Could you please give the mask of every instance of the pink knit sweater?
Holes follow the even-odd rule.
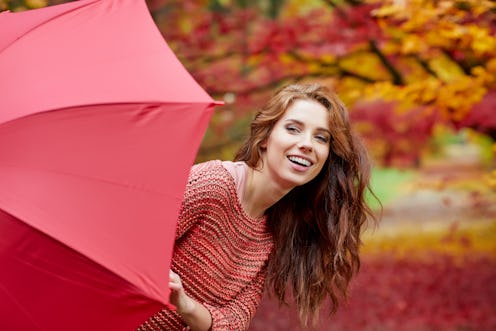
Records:
[[[195,165],[191,171],[179,216],[172,266],[172,270],[179,274],[187,294],[206,306],[213,318],[212,331],[239,330],[246,330],[261,300],[265,279],[267,261],[273,244],[271,235],[267,231],[265,218],[257,219],[250,218],[242,208],[236,190],[236,185],[232,176],[222,165],[221,161],[216,160]],[[150,330],[182,330],[187,329],[178,314],[166,308],[153,316],[138,329],[139,331]]]

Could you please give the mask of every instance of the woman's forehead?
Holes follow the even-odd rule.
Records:
[[[325,129],[329,129],[329,125],[330,119],[329,110],[316,100],[308,99],[298,99],[293,102],[285,111],[279,121],[293,121],[311,124],[317,127],[321,127]]]

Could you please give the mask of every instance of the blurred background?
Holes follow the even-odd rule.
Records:
[[[320,82],[334,89],[347,105],[356,130],[361,133],[374,160],[373,188],[383,205],[383,211],[372,198],[371,203],[382,219],[380,227],[364,232],[361,271],[351,285],[350,298],[335,316],[330,316],[323,310],[318,330],[362,330],[373,331],[413,330],[496,331],[496,2],[487,0],[156,0],[148,0],[147,4],[156,23],[167,42],[192,75],[214,98],[225,102],[225,106],[217,107],[198,154],[197,162],[212,159],[231,159],[248,132],[248,125],[256,111],[278,86],[294,82]],[[304,330],[298,323],[293,307],[280,307],[269,297],[265,297],[249,330]],[[67,2],[43,0],[0,0],[0,10],[26,10]]]

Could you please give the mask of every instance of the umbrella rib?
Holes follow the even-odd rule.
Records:
[[[117,105],[137,105],[141,106],[148,105],[148,106],[153,105],[205,105],[205,109],[216,105],[223,105],[224,103],[220,101],[207,100],[203,101],[182,101],[179,100],[175,101],[138,101],[100,102],[92,103],[78,104],[67,106],[61,106],[57,108],[48,109],[44,110],[40,110],[35,113],[30,113],[22,115],[18,117],[7,119],[3,121],[0,121],[0,127],[21,119],[33,116],[38,116],[39,114],[63,111],[70,109],[83,108],[96,106]]]
[[[90,261],[100,268],[110,272],[113,276],[118,278],[130,286],[131,289],[145,297],[146,297],[150,294],[144,292],[143,289],[114,271],[110,269],[98,261],[86,255],[80,250],[55,237],[50,237],[66,248],[83,256],[89,261]],[[74,280],[68,277],[63,277],[56,273],[48,271],[48,268],[42,268],[32,263],[28,263],[30,267],[55,278],[63,279],[66,282],[80,286],[94,292],[99,292],[96,287],[88,286],[83,282]],[[37,330],[43,330],[33,319],[32,317],[6,288],[0,283],[0,291],[2,290],[26,316],[32,323],[36,326]],[[162,305],[164,304],[162,301],[155,297],[149,297],[149,298]],[[98,281],[104,285],[99,277],[93,277],[92,281],[96,282]],[[47,234],[39,229],[33,227],[34,230],[46,235]],[[15,258],[22,263],[25,263],[26,261]],[[88,274],[84,274],[82,275],[88,276]]]
[[[38,330],[42,330],[42,328],[34,321],[32,317],[15,298],[16,297],[12,296],[10,292],[0,283],[0,287],[1,289],[11,300],[24,314]]]
[[[60,171],[52,169],[40,168],[30,168],[21,166],[14,164],[2,164],[0,167],[10,167],[18,169],[21,168],[43,172],[49,172],[66,176],[72,176],[91,180],[122,187],[133,190],[146,192],[158,195],[160,195],[172,198],[178,198],[170,193],[161,192],[147,188],[141,187],[141,188],[131,184],[126,184],[113,181],[106,179],[85,175],[68,172]]]
[[[29,34],[32,31],[36,29],[40,26],[45,25],[46,23],[56,19],[69,13],[78,10],[82,8],[93,4],[99,0],[94,0],[94,1],[72,9],[67,11],[64,11],[57,15],[52,17],[49,19],[45,21],[43,21],[38,24],[34,26],[30,29],[24,32],[24,34],[20,36],[13,40],[2,49],[0,49],[0,53],[4,51],[19,40],[23,38],[24,36]]]
[[[104,265],[96,260],[88,256],[83,252],[76,248],[55,237],[51,237],[66,248],[77,253],[85,257],[88,261],[109,272],[114,276],[120,279],[125,282],[137,292],[146,295],[138,286],[131,282],[114,271],[108,268]],[[33,263],[29,263],[28,266],[40,272],[47,274],[55,278],[62,279],[67,282],[78,285],[87,289],[88,290],[99,291],[94,287],[89,286],[83,282],[74,280],[69,277],[63,277],[59,274],[54,272],[49,272],[48,268],[42,268]],[[99,281],[102,283],[101,279],[97,277],[93,277],[92,280],[93,282]],[[47,235],[46,233],[36,228],[32,228],[45,235]],[[17,260],[23,263],[26,261],[18,259]],[[88,276],[88,274],[84,274],[78,273],[79,275],[83,275]]]

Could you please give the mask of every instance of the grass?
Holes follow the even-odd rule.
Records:
[[[381,204],[384,206],[392,201],[402,193],[404,186],[404,184],[412,180],[416,176],[416,172],[412,170],[406,170],[391,168],[375,168],[373,171],[371,181],[371,187],[373,191],[378,198]],[[379,202],[369,194],[367,197],[367,201],[372,208],[377,209],[380,207]]]

